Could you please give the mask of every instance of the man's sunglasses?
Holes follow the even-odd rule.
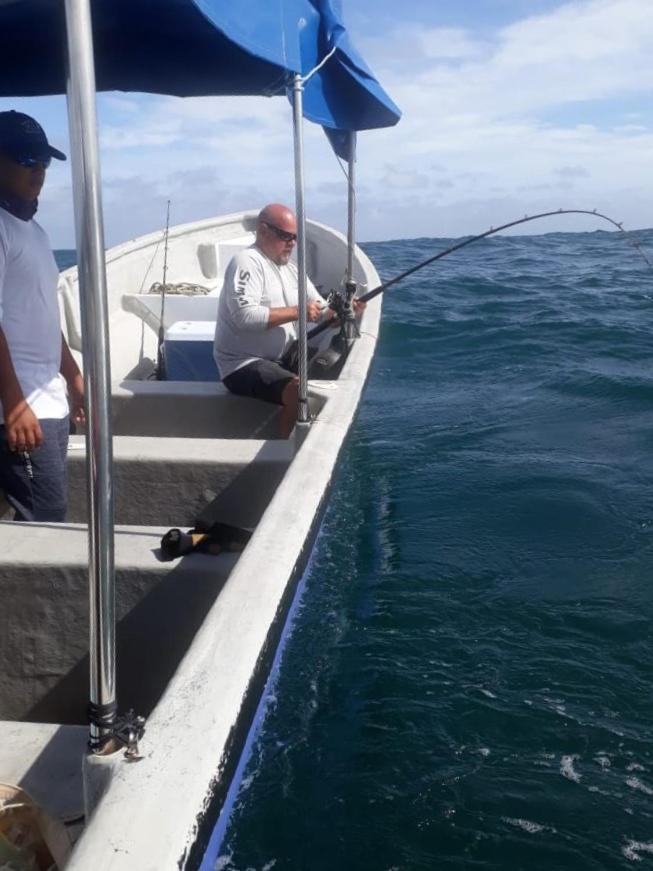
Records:
[[[47,170],[51,163],[52,158],[49,156],[41,159],[35,158],[13,158],[15,163],[26,168],[33,168],[40,165]]]
[[[281,240],[285,242],[295,242],[297,238],[297,234],[286,231],[266,221],[263,221],[266,227],[267,227]]]

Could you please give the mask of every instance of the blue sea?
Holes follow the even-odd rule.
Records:
[[[580,871],[653,867],[653,289],[653,271],[619,233],[601,232],[491,238],[431,266],[387,292],[376,358],[358,418],[348,441],[301,601],[251,749],[216,863],[220,871],[468,871]],[[369,244],[364,247],[385,279],[449,245],[452,239],[418,239]],[[637,234],[651,257],[653,230]]]

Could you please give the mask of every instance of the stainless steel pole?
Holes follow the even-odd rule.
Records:
[[[306,232],[304,194],[303,127],[303,81],[301,75],[295,75],[293,83],[293,115],[296,207],[297,227],[298,304],[299,311],[298,328],[298,356],[299,392],[298,423],[309,423],[308,390],[307,382],[308,366],[307,337],[307,294],[306,271]]]
[[[87,425],[86,445],[88,488],[90,635],[90,747],[98,751],[113,728],[116,710],[114,542],[113,526],[112,441],[108,315],[99,157],[95,104],[95,79],[90,0],[65,0],[68,58],[67,98],[70,135],[78,265]]]
[[[346,278],[348,283],[354,281],[354,265],[356,202],[355,172],[356,154],[356,131],[349,131],[348,179],[348,248],[347,271]]]

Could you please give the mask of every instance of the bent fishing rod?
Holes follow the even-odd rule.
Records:
[[[417,271],[465,247],[509,228],[542,218],[570,214],[582,214],[600,218],[610,223],[625,235],[623,225],[606,215],[595,210],[579,209],[559,209],[520,218],[490,229],[477,235],[467,238],[432,256],[408,269],[386,282],[356,298],[360,302],[367,302]],[[309,331],[307,335],[308,340],[313,338],[334,325],[331,321],[324,321]],[[630,239],[630,243],[635,247],[648,265],[653,269],[653,264],[648,258],[637,241]]]

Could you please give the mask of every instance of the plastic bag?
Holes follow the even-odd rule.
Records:
[[[63,868],[71,853],[71,841],[64,825],[37,805],[25,791],[16,786],[8,784],[0,784],[0,871],[56,871]]]

